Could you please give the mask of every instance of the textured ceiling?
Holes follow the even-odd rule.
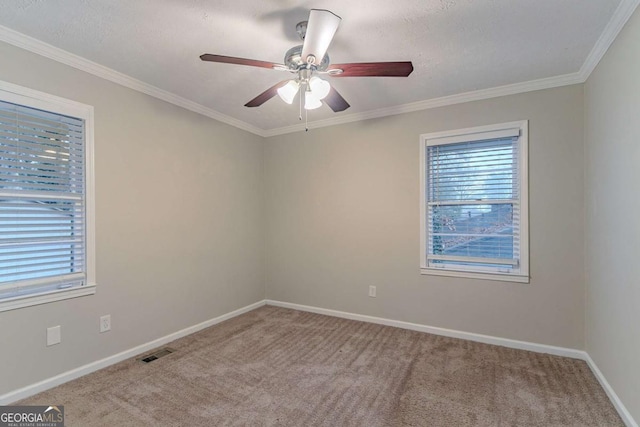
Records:
[[[331,118],[341,114],[364,112],[461,93],[577,72],[582,65],[612,16],[621,0],[435,0],[307,1],[273,0],[232,1],[226,0],[14,0],[3,2],[0,12],[0,24],[185,98],[234,118],[266,130],[298,124],[298,106],[286,104],[276,97],[257,108],[245,108],[245,103],[277,82],[290,76],[286,72],[233,65],[201,62],[198,55],[209,53],[250,58],[281,63],[288,48],[301,43],[295,31],[296,23],[307,19],[309,8],[329,9],[343,18],[329,52],[333,63],[412,60],[415,70],[408,78],[335,78],[330,81],[352,106],[343,113],[334,113],[326,106],[309,112],[309,122]]]

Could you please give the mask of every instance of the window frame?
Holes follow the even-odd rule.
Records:
[[[421,275],[430,275],[528,283],[530,279],[529,270],[529,205],[528,182],[528,120],[518,121],[422,134],[419,141],[420,153],[419,157],[420,167],[420,269]],[[440,140],[439,145],[467,142],[481,141],[481,133],[498,132],[515,128],[520,128],[518,157],[519,177],[520,232],[520,249],[519,272],[508,272],[482,271],[482,267],[475,267],[441,268],[429,267],[427,259],[428,228],[427,195],[428,187],[426,179],[427,169],[427,147],[434,144],[429,144],[429,141]]]
[[[85,131],[84,152],[84,169],[85,239],[86,261],[85,268],[86,279],[84,285],[68,289],[58,289],[32,293],[0,299],[0,312],[95,294],[96,290],[95,247],[95,190],[94,167],[94,110],[92,106],[6,82],[0,80],[0,100],[53,113],[74,117],[84,120]]]

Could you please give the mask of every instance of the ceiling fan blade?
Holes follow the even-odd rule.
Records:
[[[266,68],[272,69],[280,67],[285,67],[281,64],[278,64],[269,62],[243,58],[233,57],[211,54],[204,54],[199,57],[203,61],[204,61],[233,64],[250,66]]]
[[[272,98],[277,95],[277,90],[289,82],[289,80],[285,80],[278,83],[265,91],[250,101],[245,104],[246,107],[257,107],[261,105]]]
[[[307,25],[302,52],[302,61],[307,62],[310,54],[315,58],[315,64],[320,64],[325,55],[330,44],[336,32],[341,21],[340,17],[327,10],[311,9]]]
[[[383,62],[361,63],[331,64],[327,72],[333,77],[363,77],[367,76],[376,77],[406,77],[410,75],[413,70],[413,64],[409,61],[404,61],[400,62]],[[334,74],[330,70],[340,69],[344,72]]]
[[[350,107],[349,103],[331,86],[330,92],[323,100],[334,112],[338,112],[343,111]]]

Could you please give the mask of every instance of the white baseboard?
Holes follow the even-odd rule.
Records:
[[[265,299],[244,307],[192,326],[138,346],[108,357],[60,374],[39,382],[5,394],[0,396],[0,405],[7,405],[80,377],[104,368],[166,344],[173,341],[247,312],[266,304]]]
[[[586,361],[593,373],[600,383],[620,416],[627,427],[639,427],[595,363],[586,351],[509,339],[479,334],[448,329],[364,315],[292,303],[273,300],[265,300],[266,304],[274,306],[310,312],[343,318],[390,326],[443,336],[462,339],[505,347],[578,359]]]
[[[349,319],[379,324],[455,338],[512,348],[573,358],[584,359],[584,351],[580,350],[534,343],[460,331],[383,318],[315,307],[285,302],[270,300],[266,300],[266,304],[280,307],[293,309]]]
[[[617,395],[602,373],[599,369],[596,364],[587,352],[584,352],[584,359],[587,363],[604,390],[620,416],[627,427],[638,427],[638,425]]]
[[[401,321],[310,306],[273,300],[262,300],[244,307],[141,345],[39,382],[0,396],[0,405],[7,405],[72,380],[161,346],[175,340],[194,333],[262,306],[269,305],[286,308],[395,327],[500,346],[585,360],[598,380],[627,427],[639,427],[620,399],[590,356],[585,351],[503,338],[436,327]]]

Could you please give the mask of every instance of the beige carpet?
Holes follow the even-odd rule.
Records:
[[[68,426],[406,426],[623,426],[622,422],[588,367],[583,361],[511,349],[292,310],[266,306],[169,344],[176,352],[148,364],[131,359],[55,388],[21,402],[25,404],[64,404]]]

